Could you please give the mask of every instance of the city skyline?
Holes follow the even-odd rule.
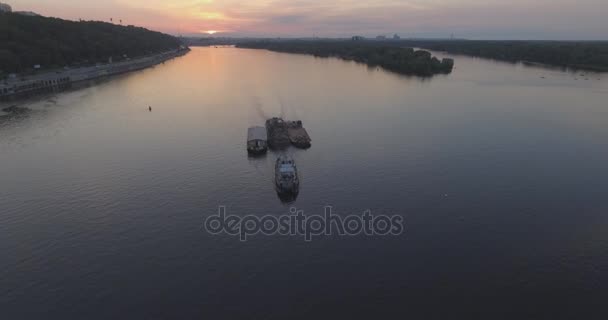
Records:
[[[532,4],[527,1],[517,0],[507,2],[495,0],[426,0],[395,1],[391,0],[365,1],[341,0],[331,2],[319,1],[258,0],[252,1],[220,0],[175,0],[171,1],[155,0],[111,0],[92,2],[65,0],[14,0],[5,2],[12,6],[14,10],[34,11],[43,15],[73,20],[95,20],[136,25],[171,34],[191,36],[212,35],[221,36],[318,37],[348,37],[356,34],[367,36],[399,34],[404,37],[435,37],[446,38],[453,34],[458,38],[481,39],[522,39],[573,40],[607,40],[603,15],[608,8],[608,3],[600,0],[564,1],[539,0]]]

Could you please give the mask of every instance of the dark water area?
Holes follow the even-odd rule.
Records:
[[[188,55],[146,70],[114,78],[93,86],[16,104],[29,111],[0,118],[0,308],[3,319],[188,319],[199,318],[310,319],[397,316],[416,319],[548,319],[552,318],[603,319],[608,315],[608,152],[608,75],[573,73],[457,56],[453,74],[425,79],[406,77],[342,60],[231,48],[196,48]],[[210,235],[203,230],[203,220],[224,205],[231,215],[285,215],[294,206],[308,214],[321,214],[328,204],[339,215],[372,213],[404,216],[405,230],[401,236],[320,236],[307,243],[302,237],[254,235],[244,242],[229,235]],[[302,180],[298,197],[292,204],[281,203],[273,187],[275,152],[260,158],[249,158],[245,149],[246,127],[264,124],[265,117],[277,115],[302,120],[313,141],[310,150],[286,150],[296,160]]]

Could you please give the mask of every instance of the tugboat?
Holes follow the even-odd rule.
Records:
[[[299,191],[299,179],[295,162],[293,159],[287,156],[283,155],[278,158],[276,162],[275,169],[275,184],[277,192],[280,196],[291,196],[295,197]]]
[[[254,155],[258,155],[263,154],[267,152],[267,133],[266,128],[257,126],[258,127],[250,127],[248,130],[247,143],[247,147],[248,153]]]

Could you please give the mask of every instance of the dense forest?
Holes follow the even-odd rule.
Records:
[[[593,70],[598,71],[608,71],[608,42],[592,41],[581,42],[559,41],[484,41],[462,40],[406,40],[392,44],[397,44],[417,47],[456,54],[462,54],[505,61],[516,62],[524,61],[568,68]]]
[[[309,54],[319,57],[335,57],[367,64],[371,66],[379,66],[390,71],[406,75],[429,76],[444,73],[451,73],[454,62],[450,59],[439,60],[426,51],[418,50],[391,45],[383,45],[370,41],[340,41],[324,40],[316,41],[294,40],[275,41],[269,40],[260,40],[240,43],[236,45],[242,48],[265,49],[279,52]]]
[[[0,13],[0,74],[25,72],[32,69],[34,65],[39,65],[44,69],[59,67],[106,62],[111,56],[115,62],[125,57],[135,57],[162,51],[178,48],[180,44],[180,40],[172,36],[133,26],[124,26],[101,22],[89,21],[70,21],[54,18],[35,16],[28,16],[11,13]]]

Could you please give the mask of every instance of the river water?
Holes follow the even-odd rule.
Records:
[[[212,318],[337,318],[392,315],[414,318],[591,318],[608,315],[604,299],[608,284],[608,75],[570,72],[457,56],[454,73],[426,79],[402,76],[351,62],[236,48],[195,48],[190,54],[149,69],[113,78],[93,86],[17,103],[30,111],[0,118],[0,306],[5,319]],[[233,236],[208,234],[201,228],[205,219],[224,205],[229,214],[283,215],[293,206],[309,214],[321,214],[328,204],[339,215],[371,213],[404,216],[405,231],[399,236],[320,236],[307,243],[302,237],[257,235],[244,242]],[[265,117],[276,116],[302,120],[312,139],[311,150],[287,150],[297,162],[302,179],[299,197],[292,204],[280,202],[272,186],[275,152],[256,159],[246,157],[245,142],[247,126],[263,125]]]

